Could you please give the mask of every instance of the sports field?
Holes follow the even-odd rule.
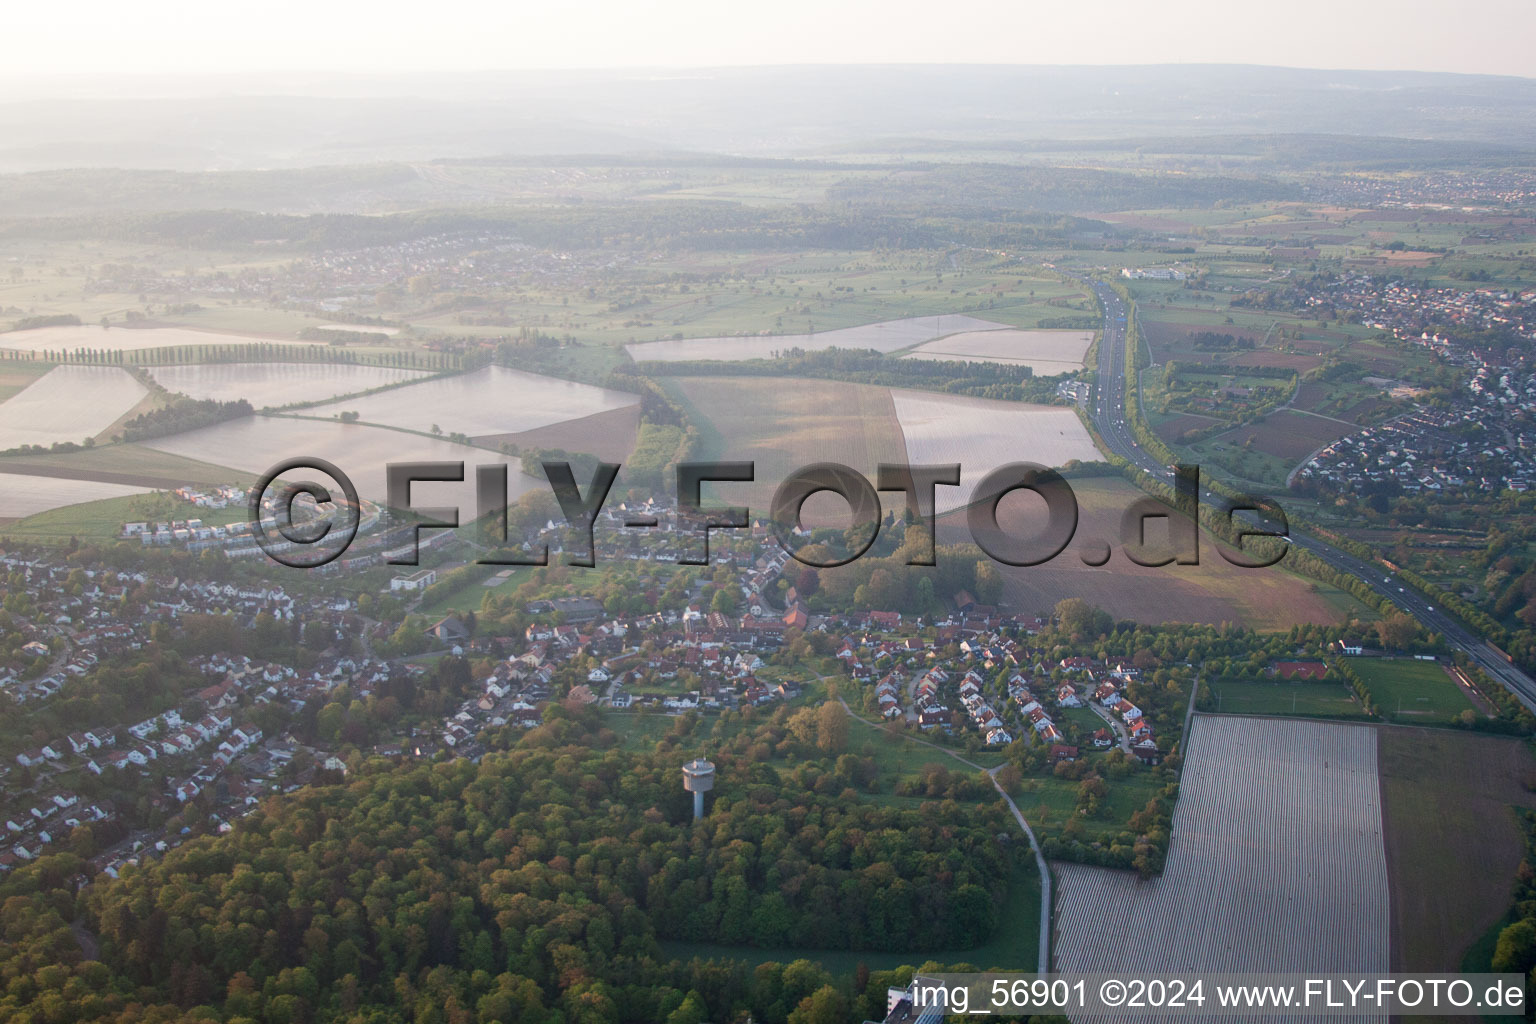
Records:
[[[1276,678],[1260,680],[1207,680],[1213,699],[1208,709],[1219,713],[1310,716],[1334,718],[1369,718],[1349,688],[1341,682],[1294,681]]]
[[[1384,659],[1362,659],[1352,659],[1350,665],[1369,689],[1383,717],[1406,724],[1450,724],[1457,720],[1463,710],[1476,710],[1442,665],[1406,658]]]

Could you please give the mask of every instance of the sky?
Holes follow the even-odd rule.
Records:
[[[9,6],[5,19],[6,77],[127,73],[143,75],[310,71],[377,73],[575,68],[676,68],[791,64],[938,63],[1039,64],[1240,63],[1316,68],[1443,71],[1536,77],[1536,4],[1529,0],[1482,0],[1471,9],[1441,0],[1300,0],[1262,4],[1252,0],[1052,0],[775,0],[750,4],[735,0],[417,0],[266,0],[262,3],[185,0],[60,0]]]

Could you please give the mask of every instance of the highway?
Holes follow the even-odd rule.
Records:
[[[1324,541],[1305,534],[1292,533],[1290,543],[1344,573],[1362,581],[1432,631],[1440,634],[1536,713],[1536,682],[1483,639],[1443,610],[1434,607],[1421,593],[1402,583],[1384,566],[1368,563]],[[1121,298],[1103,282],[1081,280],[1093,288],[1103,311],[1103,336],[1099,346],[1098,384],[1087,410],[1107,449],[1149,475],[1171,484],[1172,472],[1140,447],[1124,418],[1126,389],[1134,384],[1126,366],[1127,311]],[[1219,497],[1203,489],[1201,502],[1219,503]]]

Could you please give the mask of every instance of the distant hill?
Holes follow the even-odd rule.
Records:
[[[684,150],[745,155],[822,155],[834,152],[919,153],[966,141],[992,148],[1051,140],[1153,139],[1284,134],[1366,136],[1536,148],[1536,80],[1436,73],[1335,71],[1216,65],[1075,67],[922,65],[769,67],[680,72],[537,72],[375,76],[328,75],[84,81],[51,96],[35,81],[0,84],[9,99],[0,109],[0,173],[67,167],[114,167],[192,170],[282,168],[454,158],[565,153],[610,154]]]

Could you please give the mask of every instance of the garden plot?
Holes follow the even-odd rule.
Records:
[[[283,459],[313,455],[330,462],[350,476],[362,497],[382,503],[386,500],[386,466],[390,463],[441,461],[465,463],[464,483],[431,482],[414,485],[410,496],[414,506],[459,506],[461,522],[469,522],[475,516],[475,466],[496,463],[508,464],[508,498],[513,502],[530,490],[547,487],[546,481],[522,474],[518,460],[478,448],[373,426],[270,416],[252,416],[148,442],[146,446],[183,457],[224,465],[259,475]],[[317,470],[308,477],[326,483]]]
[[[193,398],[226,401],[244,399],[257,409],[323,401],[427,376],[427,371],[328,363],[214,363],[155,367],[147,371],[168,391],[185,394]]]
[[[66,365],[55,367],[0,405],[0,449],[10,449],[26,444],[47,446],[60,441],[80,442],[105,430],[147,396],[148,390],[122,368]]]
[[[110,498],[151,493],[151,488],[105,482],[7,473],[0,477],[0,519],[20,519],[57,508]]]
[[[326,343],[174,327],[133,328],[121,327],[105,328],[99,325],[75,325],[46,327],[0,333],[0,348],[34,352],[46,350],[71,351],[80,348],[113,351],[132,351],[179,346],[190,347],[259,344],[317,345]]]
[[[1093,331],[1053,330],[1024,330],[1007,329],[963,332],[924,343],[903,357],[910,359],[999,363],[1030,366],[1037,376],[1051,376],[1082,369],[1086,353],[1093,340]]]
[[[681,339],[627,345],[626,350],[635,361],[674,362],[692,360],[736,361],[773,358],[775,354],[797,348],[809,351],[831,348],[870,349],[888,353],[957,333],[1010,330],[1007,325],[960,314],[946,314],[882,322],[809,334]]]
[[[1385,972],[1389,969],[1390,899],[1377,760],[1377,732],[1374,727],[1269,719],[1200,716],[1195,719],[1165,870],[1160,878],[1140,882],[1134,874],[1074,864],[1057,864],[1058,970],[1146,975],[1213,972]],[[1134,922],[1135,941],[1127,941],[1127,924]]]
[[[356,412],[362,422],[426,433],[456,433],[472,436],[504,434],[530,430],[639,404],[637,395],[491,365],[475,372],[434,379],[379,394],[317,406],[305,411],[306,415],[329,417],[348,411]]]
[[[1101,458],[1091,438],[1072,408],[1029,405],[961,396],[899,390],[891,390],[892,400],[912,464],[961,464],[961,486],[936,488],[937,508],[940,513],[969,505],[976,484],[991,470],[1011,462],[1030,462],[1058,468],[1070,461],[1096,461]]]

